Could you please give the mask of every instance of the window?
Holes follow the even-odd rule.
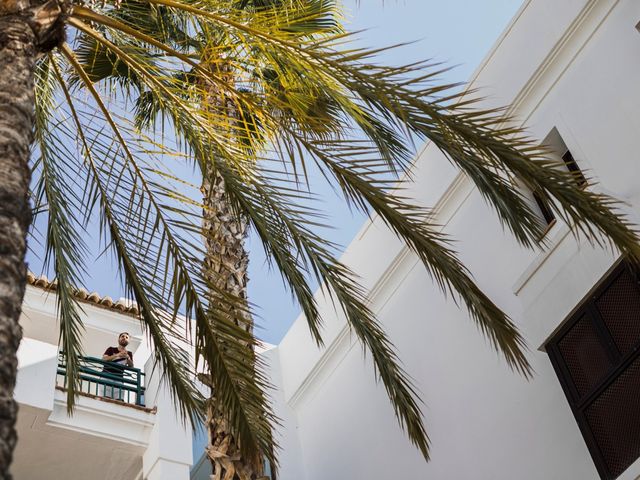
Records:
[[[636,269],[622,261],[595,289],[579,306],[561,329],[545,346],[598,471],[603,479],[612,480],[624,472],[640,455],[640,278]]]
[[[556,160],[558,164],[563,164],[569,172],[573,175],[578,186],[582,188],[586,187],[587,181],[572,153],[568,148],[557,129],[553,128],[542,143],[548,148],[551,159]],[[551,208],[544,201],[540,192],[532,191],[531,197],[546,225],[551,226],[555,221],[555,215]]]
[[[578,186],[583,187],[587,186],[587,181],[578,163],[564,141],[557,128],[553,128],[544,140],[543,143],[549,150],[551,159],[556,161],[560,164],[564,164],[567,170],[572,173]]]

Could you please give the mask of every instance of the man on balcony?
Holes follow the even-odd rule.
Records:
[[[105,367],[103,371],[112,377],[107,380],[113,385],[105,385],[104,390],[104,396],[108,398],[119,400],[123,400],[123,390],[117,386],[123,384],[124,371],[124,367],[133,367],[133,353],[125,349],[129,343],[130,336],[128,332],[121,332],[118,337],[118,347],[108,347],[102,356],[102,360],[109,362]]]

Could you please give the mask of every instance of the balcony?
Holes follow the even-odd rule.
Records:
[[[98,397],[140,407],[145,407],[144,397],[145,393],[144,374],[140,369],[121,365],[93,357],[84,356],[80,358],[80,392],[85,395]],[[61,351],[59,356],[56,380],[56,386],[66,389],[67,385],[67,369],[64,356]]]
[[[187,480],[192,459],[190,430],[181,422],[161,370],[155,363],[151,346],[145,342],[139,320],[127,311],[112,308],[104,302],[84,301],[82,308],[83,331],[82,346],[87,355],[80,358],[79,391],[72,414],[68,411],[66,386],[70,380],[64,358],[59,354],[56,292],[28,285],[20,321],[24,335],[18,353],[19,368],[14,396],[20,407],[16,426],[20,440],[14,453],[13,478],[26,479],[42,478],[43,471],[51,478],[106,480],[114,478],[142,480]],[[120,367],[100,359],[106,347],[112,345],[122,331],[132,332],[128,349],[134,353],[137,368]]]

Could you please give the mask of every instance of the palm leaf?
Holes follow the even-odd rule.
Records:
[[[82,336],[84,327],[81,317],[82,309],[75,296],[76,286],[79,282],[79,274],[85,271],[85,260],[87,248],[80,234],[82,230],[80,221],[76,216],[82,200],[77,196],[75,179],[69,177],[69,172],[77,172],[81,170],[74,151],[70,151],[67,145],[73,144],[74,139],[62,136],[57,125],[51,125],[54,110],[53,101],[54,82],[58,76],[56,58],[51,54],[38,63],[36,81],[36,143],[39,154],[39,162],[41,173],[36,189],[37,203],[47,205],[47,226],[45,266],[52,262],[57,286],[57,306],[60,325],[60,336],[59,341],[65,361],[67,373],[67,411],[72,413],[80,385],[80,357],[83,353],[82,346]]]

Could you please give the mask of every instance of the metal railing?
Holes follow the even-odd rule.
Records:
[[[145,406],[144,396],[145,392],[144,379],[144,373],[138,368],[129,367],[106,361],[96,357],[80,357],[80,392],[112,399],[139,406]],[[60,352],[57,373],[57,384],[67,388],[67,369],[64,355]]]

